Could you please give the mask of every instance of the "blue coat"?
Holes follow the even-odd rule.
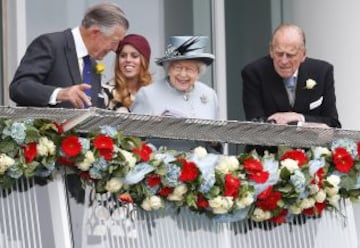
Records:
[[[135,100],[131,108],[131,113],[163,116],[170,116],[187,118],[216,119],[218,118],[218,100],[216,92],[210,87],[199,81],[195,82],[194,87],[191,92],[187,93],[181,92],[172,87],[167,80],[162,80],[144,87],[143,87],[137,92]]]

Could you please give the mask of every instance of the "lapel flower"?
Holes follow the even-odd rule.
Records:
[[[95,70],[96,74],[97,74],[101,75],[105,70],[105,65],[103,63],[99,62],[95,65]]]
[[[305,83],[305,89],[310,90],[312,90],[317,84],[315,80],[311,79],[307,79]]]

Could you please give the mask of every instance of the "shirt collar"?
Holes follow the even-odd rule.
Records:
[[[87,55],[88,55],[88,51],[83,40],[82,36],[81,36],[79,27],[76,27],[71,30],[74,38],[76,51],[78,59],[82,58]]]

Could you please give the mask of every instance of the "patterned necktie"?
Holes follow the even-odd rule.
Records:
[[[292,76],[289,78],[285,79],[285,84],[288,91],[289,99],[289,101],[292,107],[294,104],[295,98],[296,82],[296,78]]]
[[[91,60],[89,55],[83,57],[83,83],[89,84],[90,85],[92,84],[92,80],[91,75],[92,77],[91,66]],[[85,93],[90,97],[92,96],[92,92],[91,89],[87,89],[86,91],[85,89]]]

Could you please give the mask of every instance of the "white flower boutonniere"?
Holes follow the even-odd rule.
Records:
[[[305,88],[308,90],[312,90],[317,84],[315,80],[311,79],[307,79],[305,84]]]

